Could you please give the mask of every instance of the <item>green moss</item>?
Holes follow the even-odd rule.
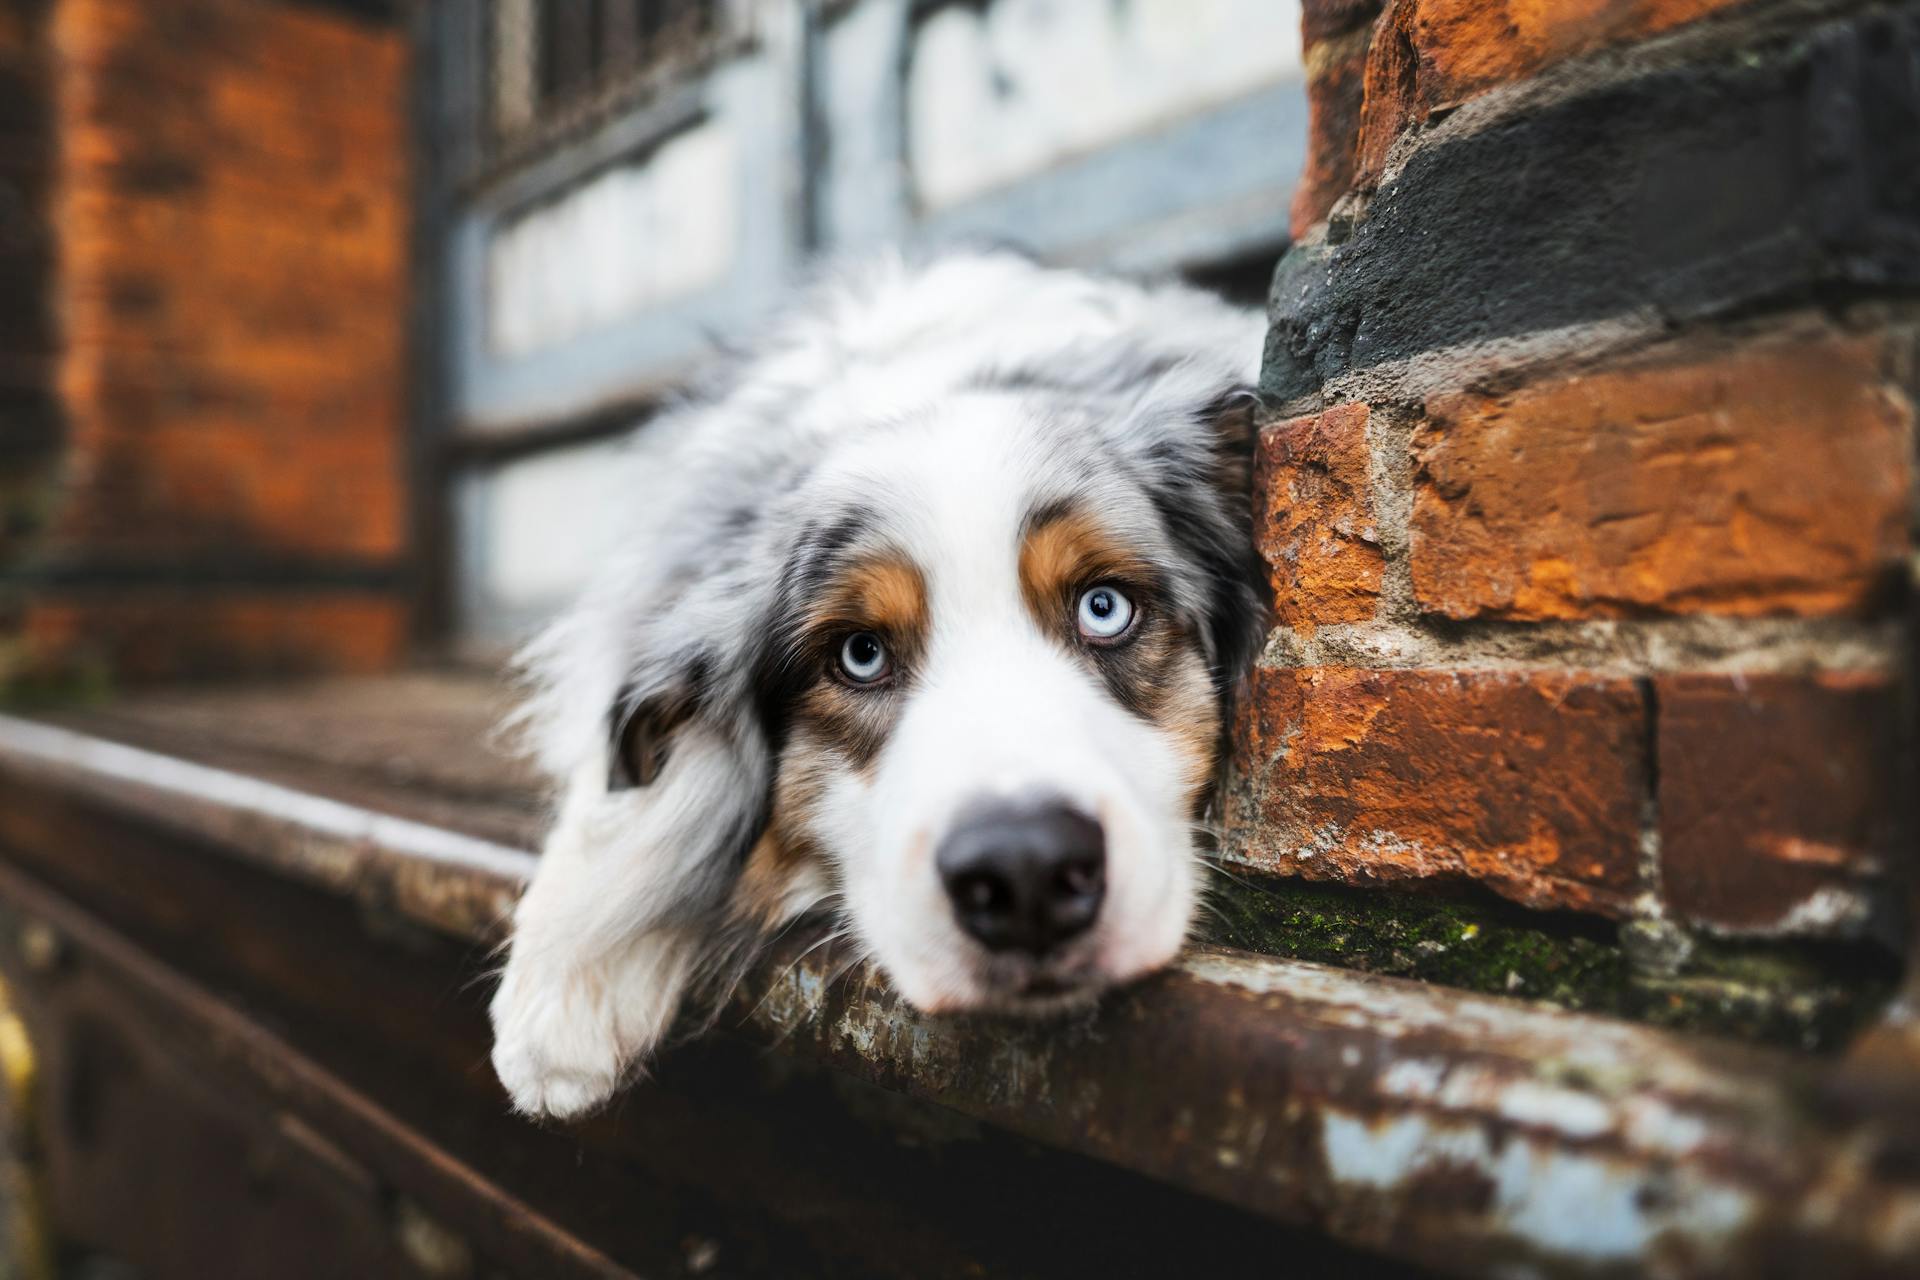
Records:
[[[1250,950],[1363,971],[1417,979],[1477,992],[1546,1000],[1567,1007],[1747,1039],[1823,1049],[1843,1042],[1888,996],[1897,975],[1889,960],[1865,949],[1700,945],[1677,974],[1651,977],[1633,964],[1614,924],[1579,915],[1527,911],[1487,895],[1456,897],[1332,886],[1281,878],[1254,877],[1237,871],[1216,877],[1209,931],[1212,940]]]
[[[1752,1040],[1820,1051],[1844,1045],[1875,1017],[1897,986],[1900,971],[1893,957],[1870,946],[1710,942],[1699,945],[1682,973],[1669,977],[1651,975],[1637,978],[1629,989],[1626,1014],[1663,1025],[1706,1030]]]

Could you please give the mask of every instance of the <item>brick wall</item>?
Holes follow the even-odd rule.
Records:
[[[406,319],[406,117],[403,40],[395,28],[324,5],[252,0],[49,0],[42,8],[38,53],[47,88],[39,113],[57,171],[44,225],[54,253],[43,293],[59,326],[51,375],[63,433],[54,466],[43,474],[35,535],[0,567],[12,598],[10,651],[16,676],[96,663],[119,679],[390,666],[405,640],[404,335]]]
[[[42,516],[37,502],[60,445],[59,419],[54,388],[55,354],[49,286],[53,248],[48,225],[52,167],[49,75],[44,53],[46,5],[38,0],[8,0],[0,5],[0,301],[0,434],[0,561],[29,538]]]
[[[1913,837],[1912,692],[1903,681],[1915,498],[1915,360],[1920,310],[1920,5],[1810,0],[1590,0],[1561,4],[1451,0],[1307,0],[1304,24],[1313,97],[1311,160],[1294,209],[1298,243],[1276,272],[1264,388],[1274,409],[1260,439],[1258,538],[1272,569],[1279,623],[1254,678],[1229,805],[1234,846],[1253,868],[1301,881],[1501,900],[1613,931],[1640,978],[1671,977],[1729,939],[1898,946]]]

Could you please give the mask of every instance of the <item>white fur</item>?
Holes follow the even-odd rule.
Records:
[[[985,800],[1053,796],[1100,820],[1108,835],[1109,894],[1097,930],[1067,958],[1115,983],[1170,961],[1186,931],[1196,887],[1176,745],[1117,705],[1104,689],[1041,631],[1021,598],[1017,560],[1024,502],[1021,478],[1040,468],[1033,425],[985,397],[964,398],[930,411],[924,429],[864,451],[853,461],[853,485],[887,485],[914,518],[897,530],[900,544],[926,574],[933,627],[917,690],[887,744],[871,784],[850,773],[837,778],[826,806],[850,919],[858,935],[910,1002],[929,1010],[976,1007],[993,999],[948,908],[930,859],[956,814]],[[1124,526],[1126,514],[1149,515],[1110,510],[1109,522]]]
[[[863,536],[882,537],[923,571],[932,627],[911,694],[872,769],[834,773],[808,822],[829,860],[785,886],[783,910],[796,915],[837,889],[852,932],[911,1001],[933,1011],[1000,1004],[1004,962],[987,956],[957,929],[932,864],[934,850],[956,812],[985,796],[1054,795],[1099,818],[1107,834],[1108,894],[1096,926],[1051,962],[1049,973],[1101,987],[1169,961],[1187,932],[1200,883],[1179,744],[1123,707],[1028,614],[1016,576],[1021,523],[1039,502],[1064,497],[1098,504],[1102,520],[1166,564],[1174,609],[1198,623],[1230,617],[1207,641],[1225,683],[1256,630],[1251,590],[1231,567],[1244,518],[1213,499],[1210,402],[1253,381],[1261,321],[1198,292],[1050,270],[1009,253],[878,259],[831,281],[777,323],[757,353],[733,364],[708,390],[636,431],[629,526],[583,600],[527,651],[533,690],[522,721],[533,756],[555,777],[561,802],[537,875],[516,912],[512,948],[493,1007],[496,1070],[522,1112],[570,1117],[602,1103],[665,1036],[686,988],[713,959],[745,844],[757,830],[782,761],[755,688],[772,668],[797,558],[837,512],[860,512]],[[659,696],[691,680],[701,689],[698,716],[672,735],[662,774],[648,785],[609,790],[609,709]]]

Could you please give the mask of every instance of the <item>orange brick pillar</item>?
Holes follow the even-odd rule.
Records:
[[[407,635],[404,442],[407,200],[405,50],[397,27],[326,5],[253,0],[49,0],[40,5],[34,31],[52,173],[43,213],[51,261],[38,289],[50,319],[55,461],[41,468],[30,533],[1,548],[9,674],[18,682],[97,670],[116,680],[389,667]]]
[[[61,445],[59,408],[55,391],[56,353],[51,281],[54,248],[50,207],[54,165],[50,61],[47,55],[47,0],[0,0],[0,569],[20,557],[43,518]],[[17,632],[19,605],[0,593],[0,637]],[[0,685],[10,656],[5,639],[0,639]]]
[[[1614,932],[1640,975],[1685,973],[1703,948],[1726,942],[1788,948],[1810,939],[1898,953],[1913,850],[1913,691],[1905,687],[1915,482],[1915,359],[1920,303],[1920,5],[1584,0],[1580,3],[1306,0],[1314,122],[1310,166],[1295,207],[1298,242],[1275,274],[1264,388],[1272,413],[1260,439],[1258,537],[1272,569],[1279,622],[1253,680],[1229,804],[1234,847],[1251,867],[1298,881],[1497,896],[1532,910],[1561,910]]]

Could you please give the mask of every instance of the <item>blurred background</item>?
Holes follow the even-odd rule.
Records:
[[[0,685],[17,697],[157,678],[382,669],[419,654],[494,657],[568,594],[584,572],[596,516],[618,503],[610,444],[713,343],[744,332],[815,255],[962,237],[1014,240],[1061,261],[1185,274],[1257,302],[1282,246],[1307,132],[1297,4],[1262,0],[765,3],[758,0],[458,0],[416,5],[345,0],[8,0],[0,9],[0,109],[6,186],[0,190],[1,410]]]

